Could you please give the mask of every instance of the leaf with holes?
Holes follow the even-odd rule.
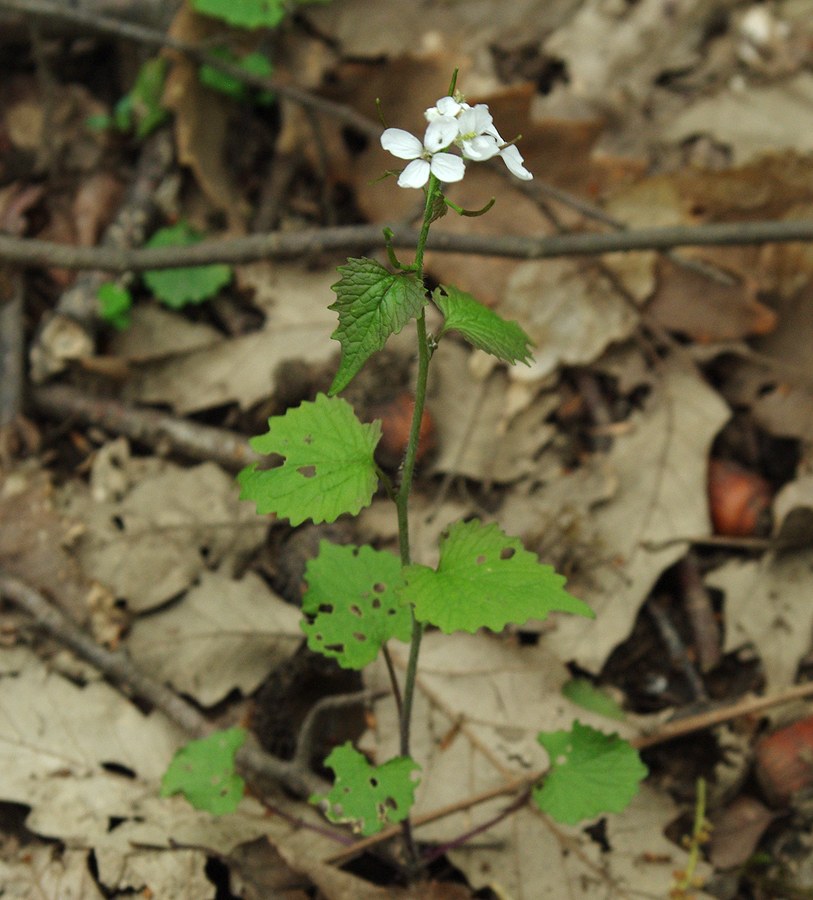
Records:
[[[533,790],[533,798],[539,809],[563,824],[574,824],[607,812],[618,813],[624,810],[638,791],[640,782],[648,775],[647,767],[642,763],[636,750],[616,734],[609,735],[575,721],[570,731],[541,732],[537,739],[550,756],[550,770]]]
[[[438,337],[451,330],[459,332],[471,345],[513,365],[519,360],[529,366],[532,359],[530,351],[531,339],[518,323],[504,319],[492,310],[478,302],[473,296],[452,286],[442,285],[433,292],[433,300],[443,313],[445,320]]]
[[[337,300],[328,308],[339,313],[339,326],[331,337],[341,343],[341,364],[328,393],[334,395],[344,389],[373,353],[383,348],[390,335],[398,333],[409,320],[418,316],[426,302],[425,290],[421,281],[412,273],[401,272],[393,274],[378,262],[364,258],[350,258],[347,265],[338,268],[342,278],[330,288],[337,294]]]
[[[326,796],[313,795],[309,802],[325,805],[325,815],[334,823],[352,823],[354,830],[365,836],[376,834],[386,826],[404,820],[412,807],[418,780],[415,775],[421,767],[409,757],[397,757],[380,766],[372,766],[349,742],[334,749],[325,760],[325,765],[333,770],[336,776],[334,786]]]
[[[401,565],[399,559],[389,552],[375,550],[371,547],[339,546],[322,540],[317,558],[308,561],[305,576],[308,586],[302,601],[303,618],[302,627],[311,650],[336,659],[343,668],[361,669],[375,659],[382,644],[392,637],[407,642],[411,634],[411,617],[408,606],[401,604],[396,592],[401,580]]]
[[[460,631],[473,632],[483,627],[499,632],[508,623],[521,624],[530,619],[544,619],[550,611],[558,611],[593,617],[593,612],[585,603],[569,594],[564,588],[565,579],[549,565],[540,564],[536,555],[526,550],[519,539],[507,536],[496,524],[484,525],[477,519],[452,525],[441,540],[440,559],[436,571],[421,565],[408,566],[404,571],[406,585],[401,592],[402,598],[413,604],[417,620],[438,626],[445,633]]]
[[[234,812],[243,796],[245,783],[235,771],[235,758],[237,751],[245,742],[247,734],[245,729],[236,727],[217,732],[204,739],[193,740],[177,751],[162,779],[160,795],[166,797],[181,792],[193,807],[219,815]]]
[[[318,394],[314,402],[307,401],[279,416],[269,418],[269,432],[250,440],[251,447],[260,454],[279,454],[285,458],[284,464],[260,471],[254,463],[237,475],[241,490],[240,498],[254,501],[259,514],[273,513],[289,519],[293,526],[311,518],[315,523],[334,521],[342,513],[357,514],[362,507],[369,505],[378,484],[378,476],[373,454],[381,435],[380,421],[365,425],[359,421],[349,403],[342,399]]]

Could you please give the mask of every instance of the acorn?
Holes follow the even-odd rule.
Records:
[[[752,536],[764,530],[773,497],[773,491],[766,479],[729,460],[719,459],[710,459],[708,469],[708,495],[712,522],[715,534],[732,537],[745,537]]]
[[[813,785],[813,716],[809,716],[774,732],[761,740],[756,747],[756,771],[757,777],[769,800],[774,803],[784,804],[797,792]]]
[[[376,456],[380,464],[386,468],[397,468],[402,462],[408,442],[414,407],[414,399],[408,392],[402,392],[389,402],[375,405],[369,409],[370,418],[380,419],[382,424],[382,436],[376,450]],[[428,410],[425,406],[420,425],[418,449],[416,459],[418,463],[423,462],[436,446],[436,432],[434,422]]]

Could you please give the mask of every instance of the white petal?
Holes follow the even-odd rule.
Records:
[[[475,121],[475,130],[477,134],[485,133],[493,123],[493,119],[486,104],[477,104],[473,109]]]
[[[398,158],[412,160],[416,159],[423,153],[423,146],[417,137],[402,129],[396,128],[388,128],[382,134],[380,140],[382,147]]]
[[[465,136],[476,136],[485,133],[492,127],[492,119],[486,104],[479,104],[474,107],[463,111],[458,118],[458,122],[459,134]]]
[[[452,96],[444,96],[437,101],[436,108],[441,115],[444,115],[454,117],[461,111],[461,105]]]
[[[517,177],[523,180],[532,180],[533,176],[523,165],[523,158],[515,145],[510,145],[501,149],[500,154],[510,172]]]
[[[438,153],[432,156],[431,165],[431,171],[441,182],[450,183],[460,181],[464,177],[465,171],[465,164],[461,158],[452,154],[444,153]]]
[[[462,149],[465,157],[474,161],[483,161],[491,158],[501,152],[500,148],[495,138],[490,135],[481,135],[462,142]]]
[[[424,145],[426,149],[434,153],[446,148],[454,141],[458,134],[458,124],[456,119],[448,116],[441,116],[430,123],[426,131],[424,141]]]
[[[406,188],[420,188],[424,186],[429,179],[430,171],[430,166],[428,162],[422,159],[415,159],[406,166],[399,177],[397,182],[398,186]]]

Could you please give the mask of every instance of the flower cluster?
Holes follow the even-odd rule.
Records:
[[[505,142],[495,127],[486,104],[470,105],[451,96],[439,98],[435,106],[424,111],[428,124],[423,141],[403,129],[387,128],[381,136],[381,146],[399,159],[411,160],[398,177],[398,186],[410,188],[422,188],[432,174],[443,182],[451,183],[462,180],[466,171],[464,160],[483,161],[498,155],[502,158],[510,172],[520,179],[529,180],[534,176],[523,166],[523,158],[514,144]],[[457,146],[463,158],[447,151]]]

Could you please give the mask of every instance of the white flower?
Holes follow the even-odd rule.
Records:
[[[426,119],[430,123],[443,116],[457,117],[462,110],[470,108],[468,104],[457,100],[453,97],[448,95],[438,99],[436,105],[425,110],[424,114]]]
[[[524,160],[516,145],[510,144],[500,149],[499,154],[502,158],[510,172],[517,177],[523,180],[533,180],[533,175],[523,165]]]
[[[422,144],[418,138],[403,129],[387,128],[381,136],[381,146],[400,159],[411,160],[399,177],[398,185],[402,187],[417,188],[423,187],[429,179],[430,173],[436,176],[440,181],[448,183],[459,181],[465,176],[465,166],[463,160],[459,157],[449,153],[442,152],[454,142],[458,134],[458,122],[453,116],[441,115],[429,122]]]
[[[522,180],[530,180],[534,177],[523,165],[524,159],[514,144],[506,144],[494,124],[487,105],[479,104],[462,111],[458,117],[459,141],[464,157],[480,162],[499,154],[511,173]]]
[[[387,128],[381,138],[382,147],[402,159],[411,160],[397,180],[400,187],[422,188],[433,174],[442,182],[451,183],[461,180],[465,173],[465,163],[459,157],[445,151],[453,145],[459,148],[465,160],[484,161],[499,155],[511,173],[522,180],[531,180],[534,176],[523,166],[524,160],[516,146],[505,142],[493,123],[492,117],[486,104],[472,106],[460,99],[447,95],[439,98],[434,107],[425,110],[425,117],[429,123],[423,142],[408,132],[395,128]]]

